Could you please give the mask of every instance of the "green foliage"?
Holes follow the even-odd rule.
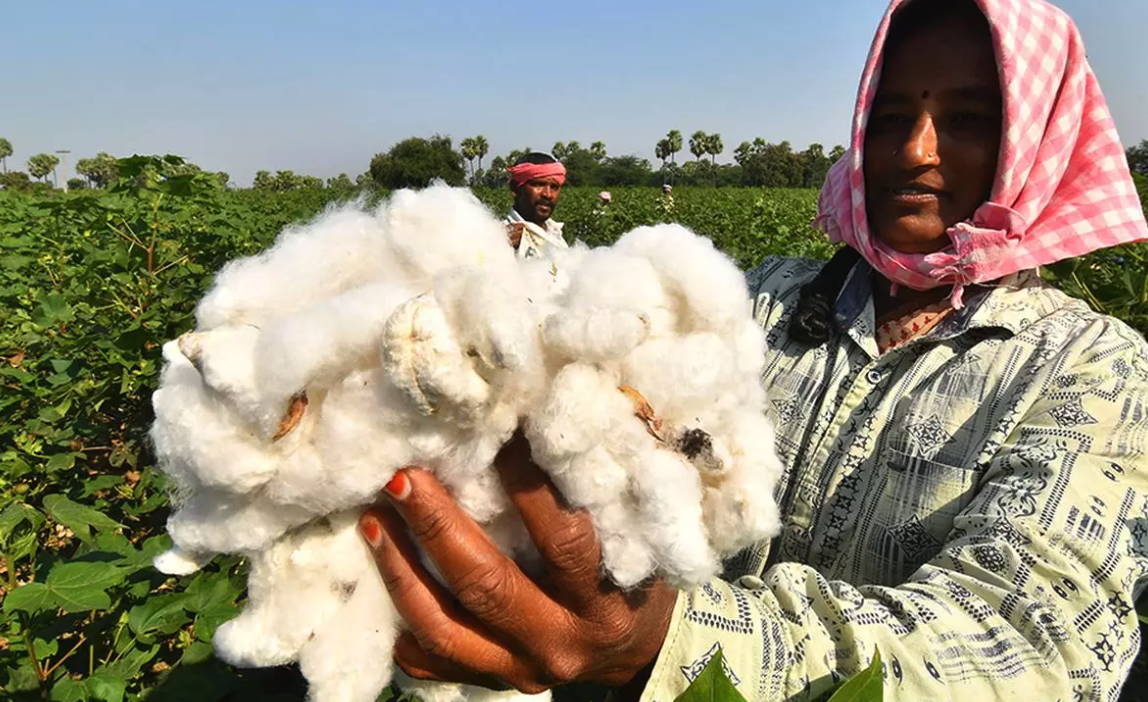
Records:
[[[0,138],[0,160],[4,165],[4,172],[7,173],[7,168],[6,159],[13,154],[13,147],[10,141],[5,138]]]
[[[26,172],[18,171],[11,171],[0,175],[0,184],[6,191],[25,191],[29,189],[31,185],[31,180]]]
[[[1131,147],[1126,150],[1126,154],[1130,169],[1135,174],[1148,177],[1148,140],[1142,140],[1138,145]],[[1144,200],[1143,193],[1140,197]],[[1145,192],[1141,189],[1141,193]]]
[[[465,178],[462,154],[455,150],[449,137],[434,136],[429,138],[412,137],[397,143],[386,154],[378,154],[371,160],[369,170],[372,178],[378,186],[390,189],[428,186],[434,179],[441,179],[451,185],[463,185]]]
[[[79,159],[76,163],[76,172],[83,176],[93,188],[104,188],[116,180],[118,175],[116,158],[105,152],[99,152],[95,157]]]
[[[329,178],[326,184],[328,188],[339,190],[348,191],[353,189],[355,185],[351,180],[346,173],[340,173],[337,177]]]
[[[134,157],[115,161],[115,176],[105,189],[39,195],[11,190],[0,192],[0,458],[0,554],[6,567],[0,611],[0,698],[7,700],[194,700],[202,702],[300,700],[303,681],[295,668],[237,672],[209,656],[212,634],[242,606],[246,571],[240,559],[222,558],[201,572],[185,578],[167,578],[150,567],[152,557],[170,545],[163,528],[168,509],[163,484],[148,450],[146,431],[151,420],[150,397],[161,368],[160,344],[193,327],[195,305],[225,261],[264,249],[288,223],[313,217],[333,201],[354,196],[353,189],[226,190],[217,174],[200,171],[177,157]],[[570,236],[600,246],[638,225],[674,220],[709,236],[744,268],[770,253],[825,258],[834,248],[808,227],[816,208],[816,191],[677,187],[669,200],[658,188],[616,187],[609,207],[597,206],[597,188],[565,188],[556,213]],[[1101,304],[1147,328],[1132,299],[1117,298],[1126,270],[1134,282],[1146,269],[1144,248],[1126,247],[1109,253],[1116,258],[1086,257],[1075,273]],[[509,209],[512,195],[502,186],[475,192],[497,214]]]
[[[883,698],[883,686],[884,670],[879,650],[875,649],[870,665],[865,669],[847,681],[830,696],[829,702],[881,702]]]
[[[59,159],[55,155],[44,153],[33,155],[29,158],[26,165],[29,175],[36,179],[42,179],[51,173],[59,163]]]
[[[736,688],[726,673],[723,666],[724,656],[720,646],[707,663],[700,674],[694,679],[684,692],[676,698],[674,702],[745,702],[745,699]]]

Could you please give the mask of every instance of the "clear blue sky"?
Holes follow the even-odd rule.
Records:
[[[653,143],[671,128],[722,133],[728,155],[740,141],[759,136],[775,142],[787,139],[800,149],[815,140],[829,147],[846,139],[857,80],[885,0],[771,0],[521,2],[350,0],[290,0],[166,2],[154,0],[59,0],[7,3],[3,15],[0,134],[14,143],[10,167],[37,152],[72,149],[71,162],[100,150],[116,153],[177,153],[246,184],[257,169],[287,168],[323,177],[364,172],[370,156],[409,135],[488,136],[493,155],[521,147],[548,148],[557,140],[605,141],[611,154],[632,153],[652,159]],[[1148,137],[1148,0],[1059,0],[1078,23],[1126,145]]]

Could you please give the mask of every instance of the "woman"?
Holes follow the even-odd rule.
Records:
[[[388,487],[395,509],[372,510],[361,523],[396,603],[413,628],[399,642],[395,658],[410,675],[535,691],[576,679],[620,686],[621,695],[664,701],[679,695],[721,646],[729,676],[748,700],[815,698],[867,664],[876,646],[886,664],[885,694],[894,699],[1114,699],[1140,646],[1133,600],[1148,580],[1148,344],[1129,328],[1043,285],[1030,269],[1106,246],[1148,238],[1123,155],[1076,30],[1061,12],[1038,0],[894,0],[875,40],[860,91],[850,154],[833,169],[823,192],[820,225],[849,246],[822,269],[814,262],[772,259],[748,276],[757,316],[768,332],[767,379],[784,463],[783,534],[731,561],[726,578],[682,594],[658,584],[632,596],[598,583],[598,547],[584,515],[565,511],[518,441],[499,460],[502,477],[550,567],[538,584],[497,553],[427,472],[406,470]],[[404,532],[407,525],[457,593],[457,603],[426,574]]]

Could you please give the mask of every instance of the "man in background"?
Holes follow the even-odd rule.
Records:
[[[547,153],[533,152],[521,157],[515,165],[509,168],[510,181],[509,186],[514,195],[514,205],[506,219],[510,243],[516,250],[519,258],[531,258],[545,255],[547,248],[568,248],[562,234],[562,224],[553,220],[552,216],[566,178],[566,168],[556,159]]]

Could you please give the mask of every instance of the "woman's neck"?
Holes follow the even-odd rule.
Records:
[[[923,291],[918,291],[903,285],[899,287],[896,296],[891,295],[891,282],[878,274],[874,274],[872,287],[874,306],[874,313],[878,326],[889,320],[915,312],[941,300],[950,294],[951,286],[945,286]]]

